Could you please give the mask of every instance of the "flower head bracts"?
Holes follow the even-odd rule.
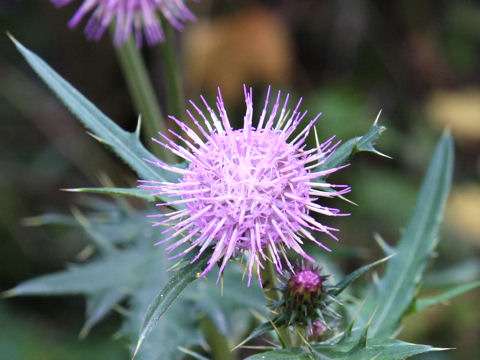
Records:
[[[156,160],[146,160],[157,166],[179,174],[183,177],[177,182],[165,182],[145,181],[141,188],[153,190],[155,195],[166,195],[177,199],[157,206],[169,206],[183,204],[183,209],[173,212],[152,215],[160,220],[153,226],[170,225],[164,232],[171,234],[159,243],[177,240],[167,248],[168,253],[188,242],[189,247],[172,257],[180,256],[196,248],[198,252],[192,263],[211,245],[214,249],[207,266],[200,276],[206,275],[218,262],[220,277],[229,259],[239,255],[247,255],[248,285],[254,268],[263,268],[264,261],[272,261],[281,274],[283,260],[293,273],[293,268],[286,255],[286,249],[291,249],[307,260],[315,262],[302,248],[305,238],[327,250],[331,250],[313,236],[312,230],[325,233],[336,239],[332,232],[338,230],[318,223],[311,213],[332,216],[346,215],[335,209],[316,204],[318,197],[333,197],[350,192],[350,187],[343,185],[334,185],[316,180],[336,171],[344,166],[321,171],[314,170],[331,155],[340,142],[333,143],[333,137],[317,147],[305,151],[305,141],[319,114],[302,129],[298,128],[307,112],[299,112],[301,99],[290,114],[287,110],[289,95],[282,101],[279,91],[272,109],[268,111],[270,92],[269,88],[263,110],[255,127],[253,123],[253,109],[252,90],[245,89],[246,112],[243,127],[237,130],[232,128],[219,90],[216,113],[201,96],[209,117],[194,103],[190,102],[198,115],[198,119],[191,111],[186,112],[199,130],[200,136],[184,123],[171,117],[187,135],[188,139],[170,130],[182,145],[177,144],[161,133],[162,140],[154,140],[188,162],[188,168],[182,169]]]
[[[331,320],[335,321],[341,317],[330,304],[335,303],[341,305],[333,294],[335,287],[330,285],[327,280],[330,275],[321,275],[320,269],[303,264],[297,263],[295,267],[295,272],[286,274],[279,289],[283,295],[279,301],[273,301],[270,306],[275,314],[279,314],[276,320],[277,325],[282,325],[298,327],[306,327],[307,332],[312,338],[321,336],[330,326]]]
[[[195,17],[191,11],[186,7],[183,0],[84,0],[82,4],[67,25],[71,28],[75,28],[88,12],[94,11],[92,15],[88,21],[84,31],[89,40],[99,40],[111,22],[115,20],[116,26],[114,37],[114,44],[118,46],[121,45],[127,41],[133,30],[137,46],[140,47],[142,43],[142,30],[144,34],[147,42],[151,46],[164,41],[164,35],[159,17],[157,11],[161,12],[164,17],[178,30],[183,30],[183,23],[187,21],[194,21]],[[60,7],[72,2],[74,0],[50,0],[55,6]]]

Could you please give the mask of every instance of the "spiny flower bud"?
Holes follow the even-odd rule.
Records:
[[[281,289],[284,298],[279,302],[272,305],[274,312],[282,314],[283,320],[287,325],[291,325],[299,327],[307,327],[307,334],[310,330],[312,336],[323,333],[326,327],[326,321],[325,316],[335,318],[339,316],[328,304],[334,300],[332,293],[332,286],[325,283],[329,275],[320,275],[319,269],[306,265],[301,265],[297,263],[295,272],[289,275]]]
[[[309,300],[312,298],[317,298],[321,296],[324,289],[323,284],[327,277],[328,276],[320,276],[317,270],[313,268],[311,268],[307,265],[304,269],[297,272],[296,274],[292,275],[288,282],[288,288],[290,292],[291,296],[295,296],[297,299],[301,299],[303,301]]]

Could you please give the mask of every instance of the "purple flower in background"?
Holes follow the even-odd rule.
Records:
[[[114,44],[118,46],[126,42],[133,30],[135,35],[136,44],[139,48],[142,43],[142,30],[144,34],[147,42],[151,46],[164,41],[164,36],[158,11],[178,30],[183,30],[183,22],[195,20],[195,16],[185,5],[183,0],[84,0],[80,7],[68,23],[69,28],[75,28],[88,12],[94,11],[92,15],[88,21],[84,31],[89,40],[99,40],[111,22],[115,20],[116,24],[114,39]],[[55,6],[60,7],[72,2],[74,0],[50,0]]]
[[[152,139],[190,163],[186,169],[173,166],[156,159],[147,161],[166,170],[179,174],[183,177],[177,182],[142,181],[141,188],[154,190],[153,195],[166,195],[177,199],[156,206],[183,205],[181,210],[150,216],[163,218],[153,226],[164,225],[170,226],[163,232],[172,234],[158,243],[177,240],[167,248],[168,253],[187,242],[189,247],[171,258],[175,258],[197,248],[198,253],[192,262],[196,261],[209,246],[213,245],[213,252],[207,266],[199,276],[205,275],[218,263],[220,277],[229,259],[239,255],[245,255],[247,260],[249,286],[253,269],[264,268],[263,261],[272,261],[282,274],[282,260],[294,272],[286,254],[286,249],[291,249],[309,261],[315,262],[302,248],[305,238],[330,251],[326,246],[315,238],[312,231],[325,233],[336,239],[332,232],[338,230],[319,223],[310,213],[332,216],[348,215],[316,203],[318,198],[339,196],[350,191],[347,185],[332,185],[321,179],[345,166],[320,171],[316,169],[333,153],[339,142],[333,143],[333,137],[313,149],[305,150],[305,141],[319,114],[303,128],[299,127],[307,112],[299,112],[300,100],[292,112],[287,110],[289,95],[281,102],[281,92],[278,93],[273,107],[268,111],[270,92],[269,87],[264,107],[257,124],[253,124],[253,109],[252,90],[245,89],[246,110],[243,129],[232,129],[220,92],[217,98],[217,114],[201,96],[208,115],[190,101],[200,120],[187,109],[187,113],[200,132],[198,134],[184,123],[171,117],[187,135],[188,139],[169,130],[183,145],[177,144],[161,133],[162,141]]]

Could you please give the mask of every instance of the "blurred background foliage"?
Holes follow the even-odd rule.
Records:
[[[452,130],[456,140],[456,160],[453,189],[447,209],[438,255],[423,288],[433,292],[456,281],[478,279],[480,272],[480,49],[480,3],[466,0],[450,1],[299,0],[263,1],[204,0],[189,5],[200,19],[176,38],[182,56],[187,96],[195,101],[201,93],[213,100],[217,85],[221,87],[232,118],[241,121],[243,108],[242,84],[252,85],[257,102],[262,102],[267,84],[292,93],[294,99],[304,96],[304,107],[312,114],[323,113],[317,129],[322,139],[336,134],[340,140],[364,133],[382,108],[381,123],[388,127],[377,147],[394,158],[390,160],[361,154],[347,170],[335,176],[335,182],[351,184],[353,190],[349,197],[358,207],[335,200],[335,204],[353,215],[330,223],[341,228],[340,243],[333,245],[333,260],[348,271],[381,255],[373,237],[378,232],[390,245],[396,242],[412,208],[417,190],[435,141],[445,128]],[[58,269],[73,261],[85,245],[85,235],[68,227],[24,227],[21,219],[48,212],[68,212],[72,203],[82,203],[82,197],[58,191],[62,188],[100,186],[99,177],[106,173],[117,186],[135,186],[135,176],[91,138],[28,68],[7,38],[1,35],[0,44],[0,290],[7,290],[22,280]],[[134,130],[137,117],[130,100],[108,36],[98,43],[86,42],[81,30],[69,31],[65,25],[81,1],[58,10],[46,1],[1,1],[0,6],[0,31],[8,31],[43,58],[108,115],[126,129]],[[84,300],[78,297],[20,298],[0,302],[0,354],[7,359],[128,359],[125,343],[110,339],[120,325],[118,314],[113,314],[81,342],[77,339],[84,317]],[[476,290],[455,300],[448,306],[439,306],[408,318],[400,339],[444,347],[456,347],[455,351],[434,354],[434,359],[472,359],[480,357],[480,292]],[[161,102],[165,98],[159,50],[143,48]]]

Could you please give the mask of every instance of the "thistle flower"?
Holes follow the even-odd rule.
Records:
[[[195,16],[185,5],[183,0],[84,0],[82,4],[68,23],[69,28],[75,28],[88,12],[94,11],[92,15],[88,21],[84,31],[88,40],[99,40],[111,22],[115,20],[116,24],[114,39],[114,45],[119,46],[126,42],[133,30],[134,31],[137,47],[140,47],[142,43],[142,30],[144,34],[147,42],[151,46],[164,41],[164,33],[161,26],[161,22],[157,12],[158,10],[176,29],[183,30],[183,22],[195,20]],[[74,0],[50,0],[55,6],[60,7],[72,2]]]
[[[187,113],[199,131],[199,135],[178,119],[171,117],[187,135],[188,139],[170,130],[173,135],[185,145],[178,145],[163,134],[159,133],[163,140],[152,139],[188,162],[188,168],[179,168],[156,159],[147,161],[163,169],[180,174],[179,182],[166,182],[146,181],[139,187],[155,191],[152,195],[166,195],[176,199],[156,205],[166,207],[181,205],[185,207],[177,211],[152,215],[163,219],[153,225],[170,225],[163,233],[172,233],[157,244],[176,239],[167,249],[168,253],[189,241],[189,247],[171,258],[175,258],[198,248],[193,264],[208,247],[213,246],[213,253],[201,275],[205,275],[218,263],[220,277],[229,259],[241,254],[247,257],[248,281],[249,286],[253,269],[264,268],[264,261],[272,261],[282,274],[282,258],[293,273],[293,268],[286,255],[286,249],[291,249],[309,261],[315,262],[302,248],[304,240],[308,239],[326,250],[332,251],[315,237],[311,230],[327,234],[337,240],[331,232],[339,230],[319,223],[310,213],[332,216],[349,215],[316,203],[317,199],[345,194],[351,189],[345,185],[332,185],[321,179],[345,166],[317,171],[318,166],[324,163],[339,144],[333,142],[334,136],[311,150],[305,150],[305,142],[310,130],[321,114],[319,114],[303,128],[298,127],[308,112],[299,112],[301,98],[291,113],[287,109],[289,94],[281,104],[281,94],[279,90],[273,107],[269,111],[270,87],[258,123],[254,126],[252,90],[244,88],[246,107],[243,129],[232,129],[219,89],[216,103],[218,115],[201,96],[207,110],[208,116],[194,103],[190,102],[204,125],[187,109]]]

